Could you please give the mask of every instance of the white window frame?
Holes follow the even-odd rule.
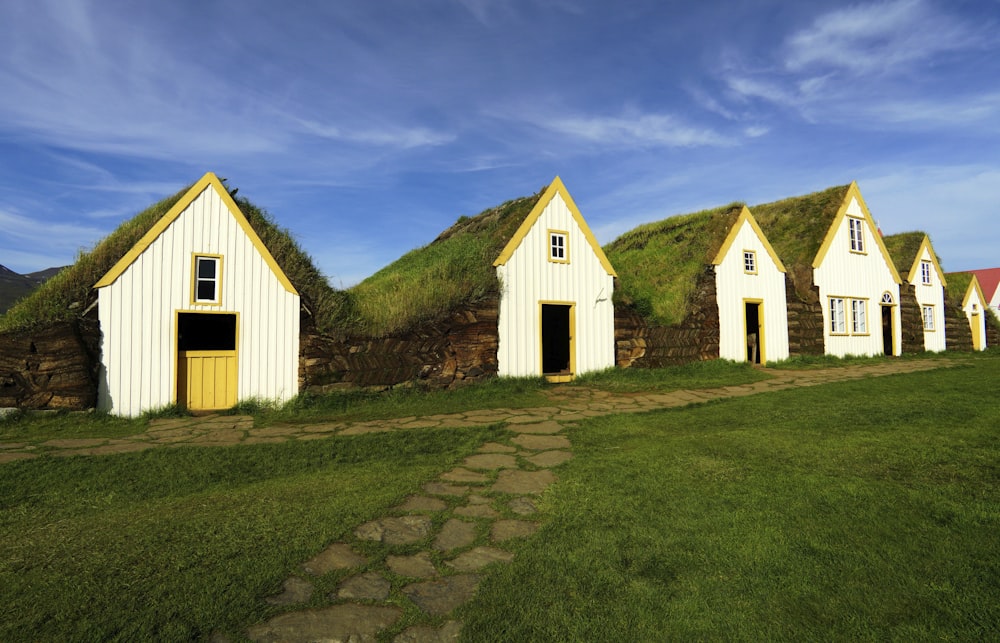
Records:
[[[921,280],[922,284],[927,285],[932,285],[932,266],[930,261],[921,260]]]
[[[865,246],[863,230],[863,226],[864,220],[859,218],[848,216],[849,227],[850,245],[851,252],[861,253],[865,253]]]
[[[194,254],[192,261],[192,285],[191,300],[192,304],[221,305],[222,267],[222,255]],[[213,289],[213,298],[206,298],[201,296],[201,285],[212,283]],[[201,265],[214,265],[214,273],[212,277],[202,276]]]
[[[922,306],[923,327],[925,331],[935,331],[935,306],[926,304]]]
[[[868,335],[867,324],[867,301],[863,299],[851,299],[852,321],[852,334],[861,335]]]
[[[744,262],[744,272],[747,274],[757,275],[757,267],[756,252],[752,250],[743,250]]]
[[[840,297],[830,297],[829,301],[830,323],[829,330],[832,335],[846,335],[847,331],[845,315],[845,299]]]
[[[556,263],[569,263],[569,255],[568,232],[559,230],[548,230],[548,261]]]

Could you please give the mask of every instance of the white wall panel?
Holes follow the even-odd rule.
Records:
[[[915,293],[916,299],[921,308],[921,314],[924,305],[930,305],[934,307],[934,331],[924,330],[924,350],[938,352],[946,350],[944,296],[944,288],[939,275],[934,265],[930,252],[924,247],[921,254],[916,260],[917,262],[924,261],[931,262],[931,284],[923,284],[919,268],[914,278]]]

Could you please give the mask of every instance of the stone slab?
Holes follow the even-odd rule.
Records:
[[[298,577],[293,576],[284,581],[282,593],[268,597],[264,600],[269,604],[283,606],[307,602],[312,596],[314,589],[313,585],[307,581]]]
[[[393,639],[393,643],[453,643],[459,641],[463,624],[458,621],[449,621],[438,627],[423,625],[409,627]]]
[[[449,613],[472,598],[479,584],[479,576],[472,574],[465,574],[445,577],[437,580],[411,584],[403,588],[402,592],[419,608],[426,613],[435,616],[443,616]]]
[[[423,486],[423,490],[427,493],[433,495],[438,495],[460,497],[465,495],[469,492],[469,487],[437,482],[429,482]]]
[[[494,518],[498,517],[499,513],[487,504],[471,504],[463,507],[459,507],[454,510],[454,514],[465,517],[476,518]]]
[[[333,543],[322,552],[302,565],[305,572],[316,576],[320,576],[335,570],[347,569],[361,566],[367,563],[365,558],[354,551],[349,545],[342,543]]]
[[[420,552],[410,556],[397,556],[391,555],[387,556],[386,561],[387,568],[394,573],[403,576],[415,578],[431,578],[439,575],[431,560],[429,552]]]
[[[390,545],[396,545],[411,544],[419,541],[430,535],[432,528],[431,518],[421,515],[408,515],[399,517],[387,517],[368,522],[358,527],[355,531],[355,536],[361,540],[367,540],[380,542]]]
[[[539,526],[538,522],[519,520],[499,520],[494,522],[491,528],[491,540],[495,542],[504,542],[516,538],[524,538],[532,535],[538,530]]]
[[[376,600],[377,601],[384,600],[388,597],[390,590],[390,582],[377,572],[369,572],[345,579],[338,587],[336,594],[336,599]]]
[[[472,469],[487,470],[491,470],[507,468],[517,468],[518,464],[515,456],[507,454],[496,454],[487,453],[468,456],[462,464],[466,467]]]
[[[546,421],[528,424],[524,424],[511,428],[512,431],[521,434],[553,434],[558,433],[564,429],[563,425],[555,421],[549,420]]]
[[[550,451],[544,451],[528,457],[525,459],[537,466],[545,468],[557,466],[569,460],[573,457],[571,452],[560,450],[552,450]]]
[[[526,449],[536,451],[555,449],[567,449],[571,448],[571,443],[565,436],[557,435],[519,435],[511,439],[511,441]]]
[[[468,469],[458,467],[450,471],[441,474],[440,478],[448,482],[469,483],[480,483],[487,482],[488,478],[485,474],[468,470]]]
[[[531,515],[537,513],[538,510],[535,504],[531,499],[524,497],[519,497],[511,500],[508,506],[512,512],[518,515]]]
[[[551,484],[555,482],[557,478],[550,470],[544,469],[538,471],[504,470],[499,473],[497,480],[492,487],[492,491],[496,492],[518,494],[540,494]]]
[[[470,572],[477,571],[490,564],[498,562],[510,562],[514,557],[513,553],[490,547],[484,547],[480,546],[461,554],[454,559],[445,563],[448,566],[460,572]]]
[[[395,607],[348,604],[342,604],[325,608],[295,612],[280,615],[262,624],[249,628],[246,635],[250,640],[260,643],[311,643],[317,641],[349,641],[353,643],[375,643],[379,632],[391,626],[402,616],[403,610]]]
[[[494,442],[490,442],[482,445],[477,451],[481,453],[515,453],[516,448]]]
[[[447,504],[442,499],[415,495],[409,497],[406,501],[397,507],[396,509],[400,511],[430,511],[432,512],[441,511],[447,508]]]
[[[472,523],[452,518],[445,523],[432,545],[435,550],[442,551],[446,551],[470,545],[476,540],[477,534],[476,525]]]

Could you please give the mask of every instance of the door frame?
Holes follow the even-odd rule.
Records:
[[[576,372],[576,321],[575,312],[576,302],[567,301],[539,300],[538,305],[538,355],[539,373],[550,382],[568,382],[573,380]],[[569,373],[548,375],[544,371],[544,347],[543,307],[547,305],[568,307],[569,340]]]
[[[897,307],[897,304],[889,291],[885,291],[880,299],[880,327],[882,331],[883,345],[882,355],[887,356],[896,356],[896,350],[897,346],[896,337],[896,321],[893,309]],[[891,343],[891,350],[887,353],[885,343],[885,312],[888,308],[889,318],[889,336]]]
[[[978,351],[982,351],[983,341],[983,327],[981,314],[978,312],[971,312],[970,318],[972,333],[973,350]]]
[[[181,370],[181,360],[189,356],[194,357],[234,357],[233,389],[238,391],[239,381],[240,313],[236,311],[202,310],[185,310],[177,309],[173,321],[173,371],[172,382],[173,392],[172,399],[176,405],[181,406],[182,402],[181,398],[186,396],[181,393],[179,385]],[[184,351],[183,358],[179,349],[179,318],[181,314],[228,315],[235,316],[234,343],[235,348],[231,351],[210,350],[190,351]],[[197,409],[201,410],[221,410],[219,409]],[[185,406],[188,400],[184,399]]]
[[[764,318],[764,300],[756,298],[743,298],[743,336],[744,354],[746,354],[746,338],[748,337],[747,316],[747,305],[756,305],[758,318],[758,338],[759,362],[762,367],[766,364],[766,336]]]

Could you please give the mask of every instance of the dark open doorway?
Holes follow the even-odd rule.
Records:
[[[542,372],[546,375],[571,375],[571,305],[541,304],[541,334]]]
[[[760,326],[762,304],[759,302],[745,302],[746,355],[747,361],[753,364],[761,364],[763,359],[761,347],[761,324]]]
[[[236,350],[236,314],[226,314],[178,313],[178,351]]]
[[[882,322],[882,331],[884,354],[888,356],[894,355],[894,336],[892,318],[893,306],[881,306]]]

